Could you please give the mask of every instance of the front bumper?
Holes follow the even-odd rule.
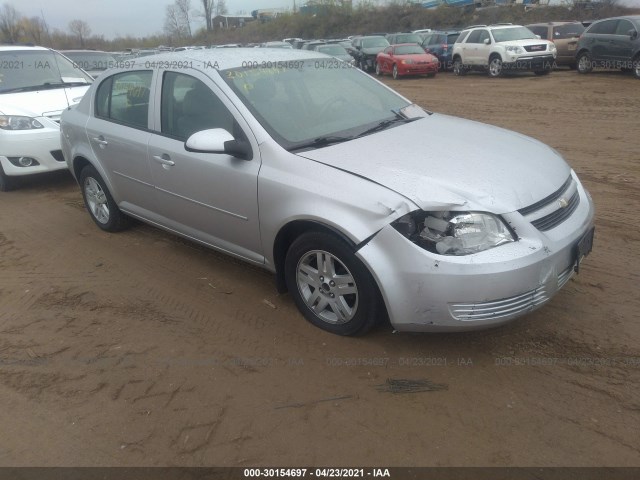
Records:
[[[519,229],[521,237],[518,241],[472,255],[455,257],[433,254],[412,243],[389,225],[381,230],[374,238],[356,253],[371,271],[380,289],[393,327],[400,331],[455,331],[481,329],[506,323],[539,307],[551,299],[574,274],[576,243],[593,227],[594,209],[591,198],[583,188],[578,186],[582,202],[568,219],[552,230],[541,232],[532,227]],[[520,215],[515,212],[505,216],[510,222]]]
[[[437,73],[439,67],[438,63],[430,63],[426,64],[400,64],[400,68],[398,70],[399,74],[403,76],[406,75],[420,75],[424,74]]]
[[[533,56],[525,55],[518,57],[511,57],[506,59],[503,63],[503,70],[525,71],[546,70],[551,70],[554,66],[555,56],[551,54],[546,55],[537,55]]]
[[[43,124],[50,123],[55,126],[45,126],[45,128],[34,130],[0,131],[0,162],[4,171],[7,176],[20,176],[66,169],[67,167],[60,146],[60,132],[57,124],[42,119],[38,119]],[[28,157],[36,160],[39,164],[26,167],[16,165],[15,158]],[[10,158],[14,159],[13,163]]]

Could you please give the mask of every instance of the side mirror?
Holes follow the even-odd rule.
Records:
[[[249,161],[253,156],[249,145],[245,142],[236,140],[230,133],[223,129],[217,128],[195,132],[185,141],[185,149],[190,152],[224,154],[226,154]]]
[[[628,31],[628,34],[631,40],[635,40],[638,36],[638,32],[634,29],[632,29]]]
[[[486,39],[485,39],[483,43],[486,45],[487,45],[491,44],[491,40],[488,38]]]
[[[541,36],[536,34],[535,36],[537,39],[541,39]]]

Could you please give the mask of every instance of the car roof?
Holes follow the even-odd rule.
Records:
[[[157,62],[161,63],[175,61],[192,61],[196,63],[200,63],[206,68],[208,64],[217,64],[215,68],[221,70],[231,69],[241,67],[258,62],[280,62],[313,59],[318,57],[319,53],[314,51],[293,49],[269,48],[237,48],[231,49],[188,50],[179,52],[160,53],[152,56],[132,59],[131,61],[134,66],[138,65],[144,68],[146,64]]]
[[[10,45],[0,45],[0,50],[5,51],[27,50],[46,51],[50,50],[49,48],[37,46],[32,46]]]
[[[525,25],[526,27],[533,26],[559,26],[573,24],[578,24],[582,25],[582,23],[578,21],[560,21],[556,22],[548,22],[534,23]]]

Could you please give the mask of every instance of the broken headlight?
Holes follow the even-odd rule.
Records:
[[[408,214],[395,221],[392,225],[395,229],[414,243],[431,252],[443,255],[467,255],[479,252],[507,243],[517,240],[516,236],[500,217],[486,212],[429,212],[417,211]]]

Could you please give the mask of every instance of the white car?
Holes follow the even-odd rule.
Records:
[[[42,47],[0,46],[0,192],[11,189],[14,177],[58,170],[67,168],[60,146],[59,119],[63,110],[79,102],[92,81],[91,77],[58,52]]]
[[[552,71],[557,53],[556,47],[553,42],[541,39],[527,28],[519,25],[503,24],[495,25],[478,25],[469,27],[462,31],[453,47],[452,57],[453,65],[453,70],[456,75],[462,75],[471,70],[487,71],[490,77],[498,77],[509,71],[532,71],[537,75],[546,75]]]

